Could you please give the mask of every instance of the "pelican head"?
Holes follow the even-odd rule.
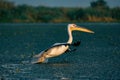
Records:
[[[68,29],[71,31],[76,31],[74,30],[79,31],[90,33],[95,33],[93,31],[86,28],[81,27],[76,25],[77,24],[68,24]]]

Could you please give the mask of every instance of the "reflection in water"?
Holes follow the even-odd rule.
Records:
[[[70,76],[74,74],[76,76],[80,73],[76,74],[74,72],[75,67],[74,69],[75,66],[76,68],[76,64],[60,63],[47,63],[49,64],[45,63],[47,64],[6,64],[2,65],[2,67],[4,70],[3,75],[2,73],[3,78],[8,79],[21,79],[19,78],[24,79],[51,79],[70,80],[74,78],[75,77]],[[81,76],[77,77],[80,79],[80,78],[83,79],[88,79],[88,77],[83,75],[84,76]]]
[[[24,78],[28,76],[26,75],[31,73],[31,71],[32,67],[30,65],[18,64],[6,64],[2,65],[3,70],[4,68],[2,76],[6,77],[5,78],[5,79],[9,79],[10,77],[10,80],[15,79],[19,78],[18,79],[20,78],[18,77],[24,77]]]

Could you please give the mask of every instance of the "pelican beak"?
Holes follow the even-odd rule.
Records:
[[[72,32],[74,30],[85,32],[89,33],[93,33],[95,32],[86,28],[77,26],[77,27],[72,28]]]

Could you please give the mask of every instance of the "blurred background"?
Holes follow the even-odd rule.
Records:
[[[0,0],[0,23],[22,23],[37,23],[35,22],[44,23],[55,23],[72,22],[120,22],[120,0],[83,0],[85,1],[81,0],[59,0],[61,1],[55,0]]]

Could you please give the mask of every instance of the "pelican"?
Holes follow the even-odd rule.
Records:
[[[66,52],[66,51],[70,51],[69,47],[72,45],[73,38],[72,35],[72,31],[80,31],[90,33],[95,33],[93,31],[82,27],[78,26],[75,24],[68,24],[68,34],[69,38],[67,42],[65,43],[56,43],[51,46],[51,47],[46,49],[42,51],[37,55],[34,56],[32,60],[32,63],[43,63],[47,62],[48,59],[54,57],[58,56]]]

